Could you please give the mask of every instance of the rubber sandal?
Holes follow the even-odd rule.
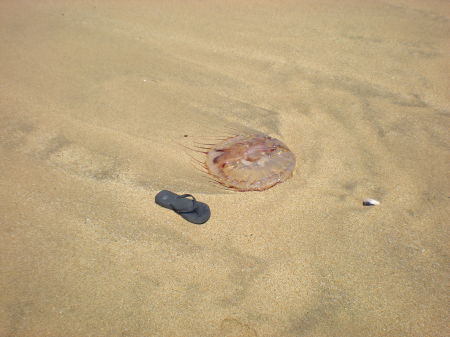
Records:
[[[192,223],[198,224],[202,224],[208,221],[210,217],[210,209],[208,205],[204,203],[197,201],[193,196],[189,194],[177,195],[177,194],[167,190],[161,190],[155,197],[155,203],[165,208],[172,210],[181,216],[186,220]],[[187,198],[189,197],[193,199]]]

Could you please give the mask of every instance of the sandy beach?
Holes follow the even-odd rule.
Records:
[[[449,201],[450,31],[450,5],[449,1],[393,0],[206,1],[4,0],[0,4],[0,336],[107,337],[368,337],[372,336],[443,337],[450,335]],[[253,130],[281,139],[296,154],[297,164],[292,178],[264,192],[234,192],[215,186],[192,163],[188,147],[211,138]],[[163,189],[192,195],[211,206],[211,219],[203,225],[192,224],[154,203],[155,194]],[[379,200],[380,206],[362,207],[364,197]]]

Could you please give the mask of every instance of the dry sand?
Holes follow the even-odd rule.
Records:
[[[450,2],[426,0],[345,1],[327,0],[281,1],[29,1],[5,0],[0,2],[0,268],[0,336],[61,336],[250,337],[259,336],[448,336],[449,290],[449,178],[448,118],[450,113]],[[251,128],[282,139],[299,159],[293,179],[264,192],[233,193],[214,186],[193,167],[182,146],[196,137],[225,134],[231,129]],[[193,225],[153,203],[154,195],[162,189],[191,194],[210,205],[213,218],[203,226]],[[367,196],[382,201],[379,207],[362,207],[360,201]]]

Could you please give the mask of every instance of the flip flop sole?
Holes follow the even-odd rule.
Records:
[[[170,209],[177,213],[181,216],[186,220],[192,223],[198,224],[202,224],[209,220],[210,216],[210,211],[209,206],[204,203],[196,201],[192,195],[188,194],[179,195],[170,191],[166,190],[161,190],[155,197],[155,203],[165,208]],[[187,198],[192,196],[192,199]]]

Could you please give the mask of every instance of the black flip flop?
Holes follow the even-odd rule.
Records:
[[[204,203],[197,201],[192,195],[188,194],[178,195],[174,193],[167,190],[161,190],[155,197],[155,203],[161,206],[174,211],[184,218],[186,220],[192,223],[198,224],[202,224],[208,221],[210,217],[210,210],[208,205]],[[192,199],[187,198],[192,196]]]

